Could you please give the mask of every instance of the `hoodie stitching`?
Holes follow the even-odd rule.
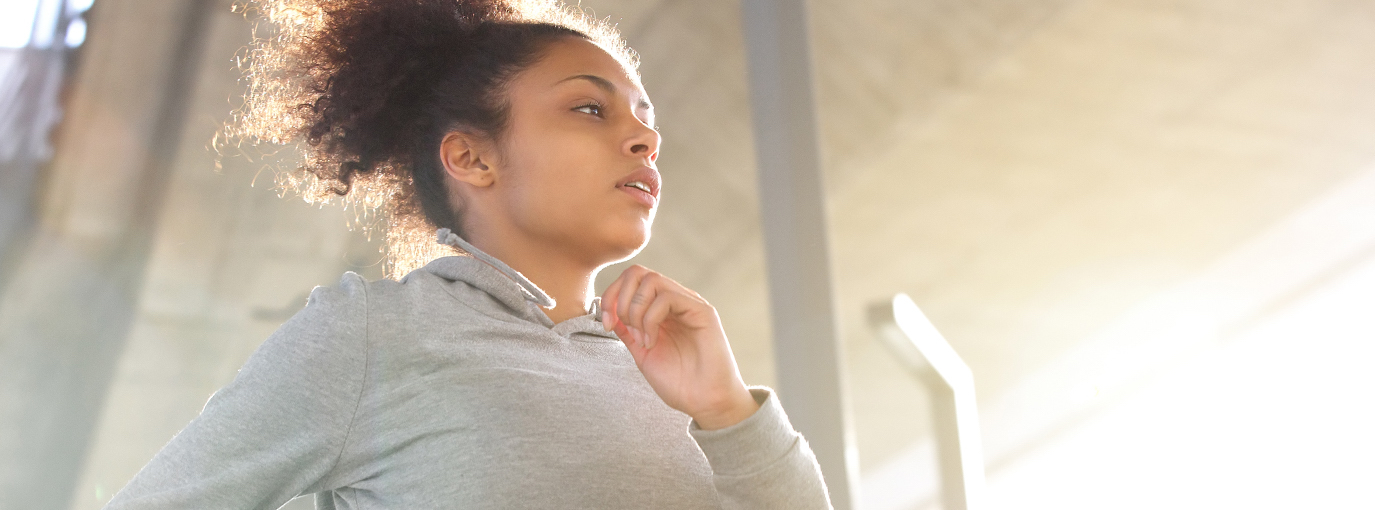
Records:
[[[360,280],[363,293],[363,312],[364,355],[362,375],[358,392],[358,396],[338,453],[329,472],[336,471],[347,447],[352,431],[357,419],[362,400],[368,384],[369,368],[371,355],[370,308],[368,286],[366,280],[355,275],[356,280]]]

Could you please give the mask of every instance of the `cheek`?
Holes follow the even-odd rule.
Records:
[[[590,244],[589,249],[604,250],[614,246],[618,253],[639,248],[648,238],[652,214],[648,217],[613,185],[618,180],[617,165],[626,165],[617,156],[616,148],[606,146],[607,142],[583,133],[553,132],[524,132],[521,137],[512,137],[506,166],[510,169],[507,210],[522,230],[543,238],[576,245]]]
[[[546,139],[540,143],[529,145],[535,148],[521,152],[520,156],[511,160],[511,189],[513,212],[537,222],[550,224],[569,223],[581,223],[596,216],[597,204],[605,200],[610,181],[606,175],[597,175],[596,171],[601,166],[587,154],[585,143],[580,144],[573,140]]]

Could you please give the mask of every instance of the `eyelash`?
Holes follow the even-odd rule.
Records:
[[[603,106],[597,103],[589,103],[574,108],[573,110],[577,111],[586,108],[594,108],[596,112],[591,114],[602,118],[602,110]]]
[[[573,108],[574,112],[580,110],[584,108],[595,108],[597,112],[592,114],[598,117],[603,117],[602,110],[603,106],[597,103],[589,103]],[[659,131],[659,127],[657,125],[652,127],[656,132]]]

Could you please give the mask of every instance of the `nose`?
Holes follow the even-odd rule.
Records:
[[[637,119],[635,123],[634,133],[625,141],[625,150],[627,155],[638,158],[647,158],[649,162],[654,162],[657,158],[662,139],[659,132]]]

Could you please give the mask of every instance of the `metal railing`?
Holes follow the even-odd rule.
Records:
[[[926,386],[930,393],[938,456],[942,505],[945,510],[962,510],[977,509],[983,506],[984,471],[973,376],[969,368],[908,295],[899,293],[889,301],[872,305],[869,310],[869,319],[880,339],[904,365]]]

